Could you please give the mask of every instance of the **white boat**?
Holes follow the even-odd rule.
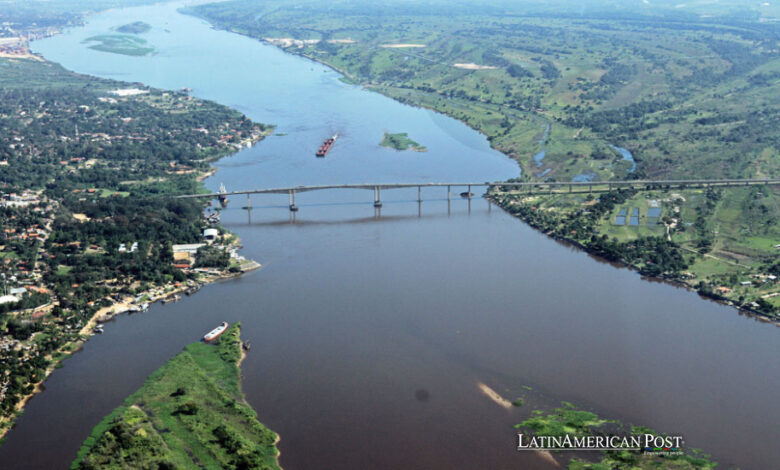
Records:
[[[228,327],[228,322],[222,322],[221,325],[211,331],[204,336],[204,341],[208,342],[212,341],[217,338],[222,334],[223,334]]]

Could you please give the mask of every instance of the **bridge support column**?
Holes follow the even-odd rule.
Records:
[[[592,184],[589,184],[589,193],[592,193]]]
[[[449,202],[451,198],[451,188],[448,184],[447,189],[447,201]]]
[[[421,186],[418,186],[417,189],[417,202],[420,203],[422,202],[421,195]]]
[[[298,209],[295,203],[295,190],[290,190],[289,193],[289,209],[291,212],[295,212],[299,210]]]
[[[250,195],[251,194],[247,193],[247,210],[251,210],[252,208]]]
[[[374,207],[376,208],[380,208],[382,207],[381,196],[380,188],[378,186],[374,188]]]
[[[472,198],[471,185],[468,185],[467,190],[468,199],[470,200]]]
[[[609,191],[612,191],[612,183],[609,183],[608,186]]]
[[[570,184],[569,187],[569,193],[571,193],[573,189],[573,185]]]

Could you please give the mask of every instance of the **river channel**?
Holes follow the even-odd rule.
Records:
[[[550,468],[537,454],[516,451],[515,425],[536,406],[554,406],[565,400],[604,416],[686,437],[686,446],[705,449],[724,467],[773,468],[780,460],[780,447],[776,443],[780,411],[780,340],[777,329],[670,285],[644,280],[630,270],[617,268],[543,236],[479,198],[468,201],[456,195],[448,204],[444,187],[423,190],[423,204],[416,204],[416,190],[383,191],[384,208],[375,211],[372,191],[343,190],[300,194],[294,220],[283,196],[254,197],[250,214],[243,199],[232,200],[222,222],[243,239],[243,254],[265,266],[237,280],[208,286],[178,303],[154,306],[146,313],[118,317],[52,374],[0,448],[1,468],[66,468],[92,427],[174,354],[222,321],[240,322],[252,348],[242,367],[244,392],[264,423],[280,434],[281,464],[286,469]],[[232,106],[257,121],[277,124],[276,135],[219,162],[207,185],[214,190],[223,182],[229,190],[292,185],[377,182],[488,181],[519,176],[518,165],[491,149],[484,137],[456,121],[426,110],[413,108],[341,81],[335,71],[248,38],[214,29],[203,21],[177,13],[177,3],[109,11],[88,18],[87,25],[32,44],[45,57],[77,72],[169,89],[192,88],[192,95]],[[147,21],[153,29],[143,37],[157,49],[153,56],[131,57],[90,50],[82,40],[134,21]],[[407,132],[429,152],[399,152],[378,146],[384,132]],[[526,406],[505,410],[479,391],[482,382],[508,398],[526,397]],[[325,159],[314,158],[316,146],[335,132],[341,136]]]

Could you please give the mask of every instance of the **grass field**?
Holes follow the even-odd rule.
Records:
[[[219,468],[278,469],[276,444],[277,435],[261,424],[252,408],[246,403],[240,389],[238,362],[241,356],[240,325],[233,325],[220,338],[217,344],[193,343],[150,376],[141,388],[95,427],[84,443],[71,467],[75,469],[104,468]]]

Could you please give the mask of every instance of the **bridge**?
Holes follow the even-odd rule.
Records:
[[[518,182],[439,182],[417,183],[376,183],[319,185],[271,188],[234,191],[225,191],[223,186],[220,192],[174,196],[180,199],[203,198],[220,200],[225,205],[230,196],[247,195],[247,207],[251,207],[251,194],[287,194],[289,199],[289,210],[298,211],[295,201],[296,193],[325,190],[344,189],[355,189],[370,190],[374,192],[374,206],[378,208],[382,206],[381,191],[404,188],[417,188],[417,201],[422,203],[422,187],[447,187],[446,198],[450,200],[453,187],[467,189],[459,194],[463,198],[473,198],[471,190],[476,187],[484,187],[488,190],[493,187],[530,193],[546,193],[603,192],[621,188],[645,189],[666,188],[723,187],[765,185],[780,185],[780,179],[714,179],[708,180],[685,179],[681,180],[636,180],[551,182],[538,181]]]

